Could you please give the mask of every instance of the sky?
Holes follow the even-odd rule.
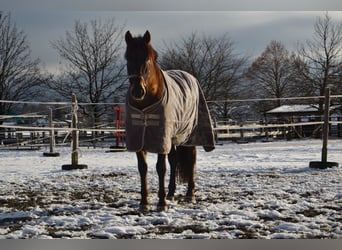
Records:
[[[148,29],[152,34],[152,44],[157,50],[161,50],[165,43],[173,42],[186,37],[191,33],[196,32],[201,35],[220,36],[227,33],[234,43],[236,53],[253,58],[259,56],[269,43],[273,40],[281,41],[289,51],[295,51],[298,43],[302,43],[312,38],[314,23],[318,17],[323,17],[327,10],[334,22],[342,22],[342,2],[334,0],[289,0],[285,1],[271,0],[241,0],[237,1],[227,0],[190,0],[184,1],[147,0],[143,1],[135,0],[61,0],[57,1],[49,0],[2,0],[1,11],[10,12],[18,28],[22,29],[27,35],[33,58],[40,58],[45,69],[55,73],[64,63],[55,50],[51,47],[51,42],[64,37],[66,31],[72,31],[76,19],[85,22],[99,18],[105,20],[115,17],[116,24],[121,25],[134,34],[142,34]]]

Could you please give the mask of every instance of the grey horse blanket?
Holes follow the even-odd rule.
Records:
[[[167,154],[170,152],[172,144],[178,146],[203,146],[206,151],[210,151],[214,149],[214,136],[209,112],[204,95],[196,78],[186,72],[178,70],[170,70],[168,71],[162,71],[164,78],[165,89],[163,97],[156,103],[141,110],[131,106],[127,95],[126,102],[126,146],[129,151],[138,151],[145,150],[152,153]]]

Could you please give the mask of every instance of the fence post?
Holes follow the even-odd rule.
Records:
[[[322,138],[323,140],[321,160],[323,162],[327,162],[327,148],[329,132],[329,119],[330,101],[330,89],[328,88],[325,89],[324,112],[324,116],[323,133]]]
[[[330,89],[327,87],[326,89],[325,87],[324,114],[323,132],[322,137],[322,144],[321,161],[314,161],[310,162],[310,168],[316,168],[323,169],[331,167],[337,167],[340,165],[336,162],[328,162],[327,159],[328,149],[327,149],[329,133],[329,123],[330,103]]]
[[[78,138],[79,132],[77,128],[77,124],[78,120],[77,115],[78,105],[77,101],[76,94],[73,93],[72,96],[72,126],[71,124],[72,130],[72,146],[71,161],[71,165],[67,164],[62,166],[62,170],[84,169],[88,168],[88,166],[84,164],[78,164],[78,146],[79,142]]]
[[[78,107],[76,95],[73,92],[72,97],[72,126],[71,126],[73,130],[72,131],[72,165],[74,166],[78,165],[78,150],[79,140],[78,136],[79,134],[77,128],[78,119],[77,114]]]
[[[49,125],[50,129],[49,131],[50,141],[50,152],[45,152],[44,151],[43,156],[52,157],[57,157],[61,155],[57,152],[54,152],[55,140],[55,138],[53,126],[53,112],[51,106],[49,109]]]

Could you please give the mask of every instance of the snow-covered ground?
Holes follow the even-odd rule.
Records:
[[[81,148],[79,163],[89,165],[87,170],[61,171],[61,165],[70,163],[70,148],[56,148],[62,155],[57,158],[42,157],[45,149],[37,151],[0,150],[0,238],[169,238],[228,238],[342,238],[342,167],[319,170],[309,168],[309,162],[320,160],[321,140],[302,140],[300,141],[279,141],[267,143],[229,144],[219,145],[215,151],[208,153],[199,148],[196,174],[196,204],[189,204],[182,201],[186,186],[182,185],[177,187],[177,199],[169,205],[169,211],[158,212],[154,209],[157,201],[157,174],[155,168],[156,157],[151,153],[148,158],[150,165],[149,172],[150,196],[152,211],[142,214],[138,211],[140,195],[140,183],[134,152],[106,153],[106,149],[95,149]],[[342,140],[330,140],[327,160],[342,163]]]

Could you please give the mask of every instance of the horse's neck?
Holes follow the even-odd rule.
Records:
[[[150,91],[151,96],[152,96],[157,100],[158,100],[163,96],[164,92],[164,78],[162,72],[158,66],[156,64],[154,68],[154,73],[152,77],[151,78],[151,83],[149,91]]]

